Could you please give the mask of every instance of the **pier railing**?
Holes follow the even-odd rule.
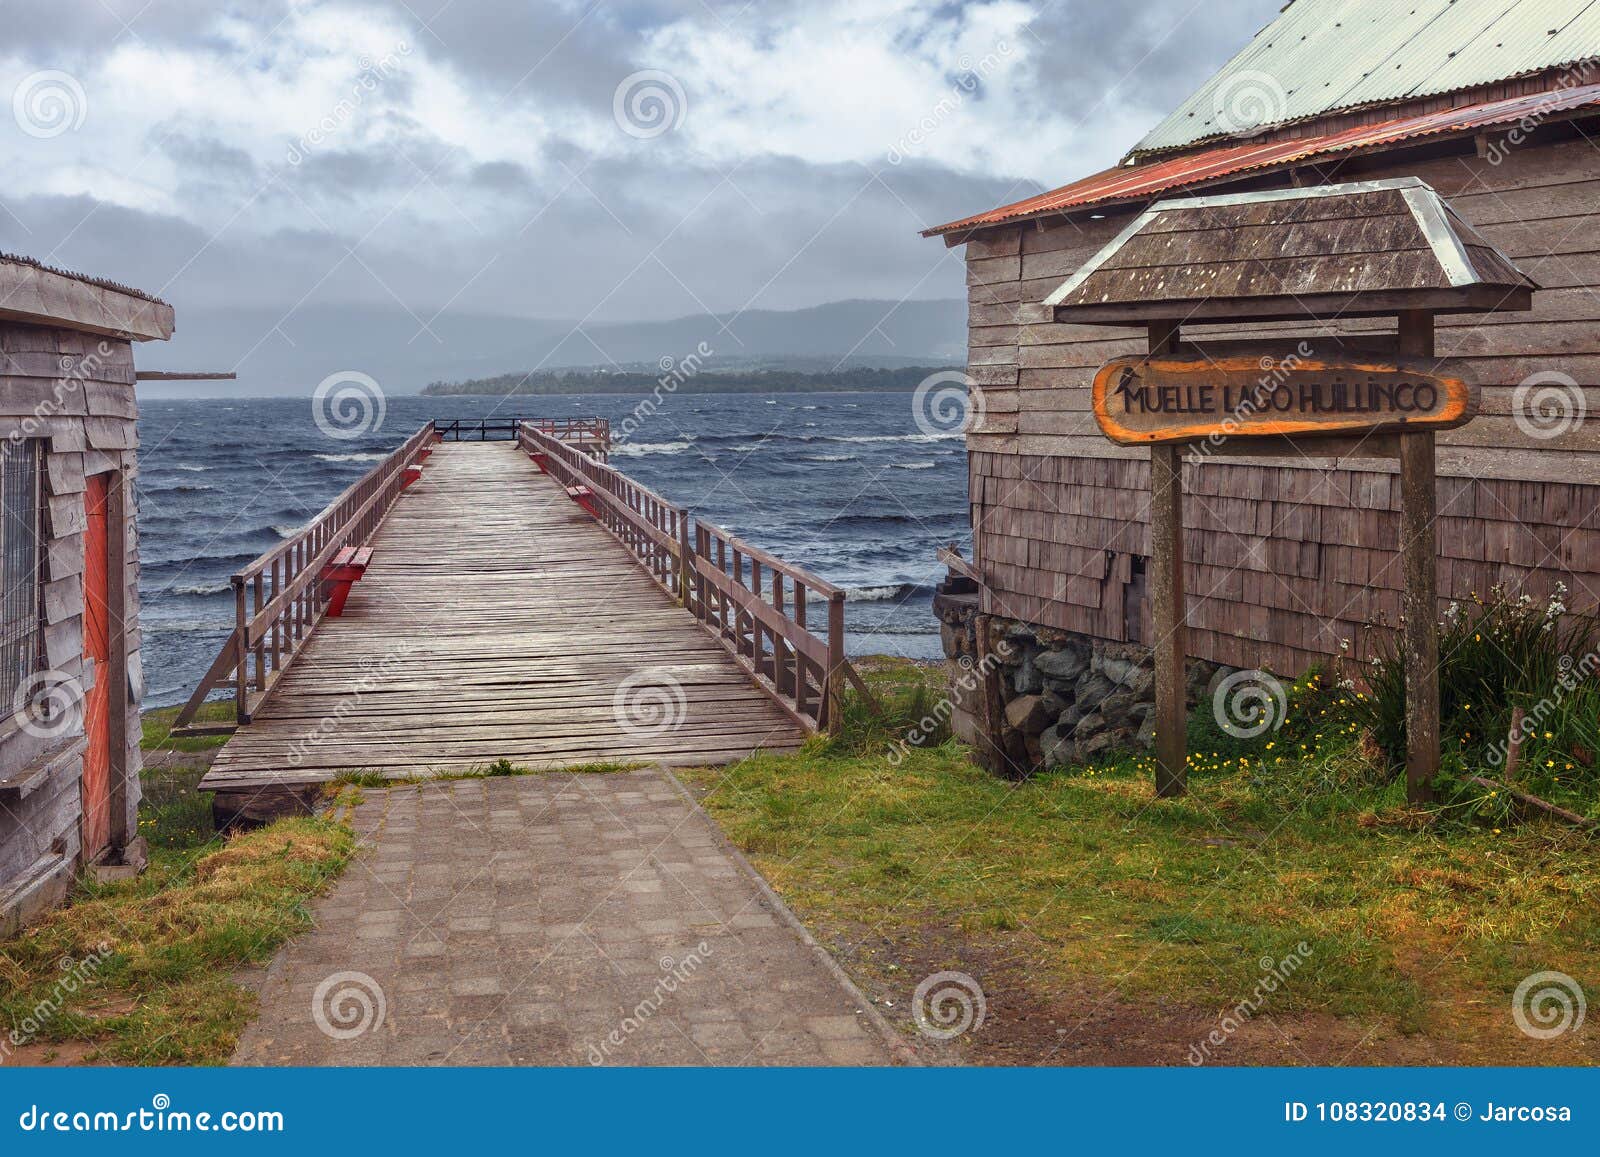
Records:
[[[565,486],[586,486],[593,496],[597,519],[629,549],[644,568],[670,593],[681,595],[685,579],[684,563],[688,526],[688,513],[608,464],[584,453],[581,443],[570,443],[531,423],[522,428],[519,444]]]
[[[446,441],[517,441],[523,428],[530,427],[568,444],[578,445],[602,463],[608,460],[611,443],[611,431],[609,418],[588,416],[577,417],[537,418],[492,416],[478,419],[433,419],[433,426],[440,439]]]
[[[844,654],[844,590],[737,538],[719,526],[696,519],[693,528],[692,580],[685,603],[751,675],[803,724],[837,732],[840,723],[839,700],[845,679],[852,673]]]
[[[839,701],[846,680],[860,684],[844,653],[844,590],[737,537],[716,525],[699,519],[613,468],[531,425],[523,428],[520,445],[564,486],[587,486],[599,522],[622,542],[669,593],[676,597],[783,709],[806,728],[839,729]]]
[[[434,425],[430,422],[343,492],[305,527],[230,576],[235,604],[235,624],[222,649],[180,711],[172,729],[176,735],[224,733],[249,720],[297,657],[327,608],[320,573],[343,547],[367,544],[405,487],[406,468],[414,465],[434,439]],[[232,688],[236,724],[194,725],[195,714],[209,695],[219,688]]]
[[[563,486],[586,488],[585,501],[601,525],[622,542],[649,574],[690,612],[770,697],[802,726],[837,731],[841,723],[840,704],[846,681],[866,691],[844,653],[844,590],[699,518],[605,463],[596,455],[609,448],[609,426],[604,419],[539,419],[518,425],[517,443]],[[360,547],[371,540],[407,485],[407,473],[445,433],[431,421],[340,495],[306,527],[231,575],[236,620],[225,644],[180,711],[172,730],[175,735],[222,734],[248,722],[273,692],[327,612],[324,571],[343,547]],[[199,707],[217,690],[232,691],[235,724],[194,723]]]

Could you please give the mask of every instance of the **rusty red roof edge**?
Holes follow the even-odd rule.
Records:
[[[1020,221],[1039,215],[1115,201],[1137,199],[1227,176],[1268,170],[1317,156],[1393,144],[1429,136],[1468,132],[1529,119],[1543,119],[1600,104],[1600,82],[1358,126],[1325,135],[1219,147],[1140,165],[1108,169],[1050,191],[970,217],[922,231],[926,237]]]

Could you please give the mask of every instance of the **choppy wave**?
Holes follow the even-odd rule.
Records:
[[[169,588],[170,593],[177,595],[206,596],[228,592],[231,588],[231,582],[181,584]]]
[[[613,445],[610,453],[614,456],[641,457],[647,455],[676,455],[693,447],[690,441],[671,441],[673,442],[647,443],[624,442]]]
[[[299,534],[305,527],[301,525],[275,524],[269,528],[281,539],[287,540],[292,538]]]
[[[947,433],[925,433],[890,435],[870,435],[826,436],[824,440],[848,443],[928,443],[961,439],[965,436],[959,431]]]
[[[878,602],[903,600],[917,595],[933,593],[931,587],[913,583],[897,583],[846,588],[845,602]]]
[[[757,444],[772,442],[823,442],[853,444],[892,444],[896,443],[925,444],[962,440],[962,432],[859,435],[841,435],[750,431],[746,430],[708,435],[701,440],[709,443],[744,442],[748,444],[750,439],[757,439]],[[810,427],[816,423],[806,423]]]
[[[383,452],[351,452],[342,454],[322,453],[313,454],[313,457],[322,461],[338,463],[351,462],[375,462],[385,460],[389,455]]]
[[[901,513],[867,514],[845,513],[830,519],[828,525],[832,527],[880,527],[888,525],[920,525],[928,520]]]
[[[141,570],[152,572],[175,569],[185,571],[191,568],[202,568],[208,570],[234,569],[257,558],[260,552],[231,551],[218,553],[191,553],[169,557],[151,557],[143,560]]]
[[[188,634],[203,634],[219,636],[225,635],[229,629],[229,624],[224,620],[200,620],[166,619],[142,616],[140,625],[141,633],[147,637],[173,633]]]
[[[824,455],[803,455],[800,460],[821,463],[833,463],[859,460],[856,455],[850,454]]]
[[[208,466],[179,463],[175,463],[172,468],[178,470],[188,472],[204,472],[213,468]]]
[[[892,468],[906,470],[920,470],[931,469],[935,467],[936,463],[929,461],[918,461],[906,463],[896,463],[892,464]]]

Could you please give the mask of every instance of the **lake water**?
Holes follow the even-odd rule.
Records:
[[[671,395],[614,453],[613,464],[667,498],[847,590],[848,651],[932,658],[940,654],[930,595],[943,570],[933,556],[938,545],[969,542],[965,460],[960,435],[921,432],[908,393]],[[618,427],[640,399],[603,395],[536,398],[388,397],[381,426],[350,440],[331,437],[318,426],[310,399],[146,401],[141,404],[139,503],[143,648],[147,705],[159,707],[183,700],[220,648],[233,619],[229,574],[305,524],[335,496],[431,417],[604,415]]]

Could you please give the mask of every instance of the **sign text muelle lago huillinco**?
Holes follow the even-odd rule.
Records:
[[[1191,441],[1218,436],[1331,435],[1361,431],[1451,427],[1469,421],[1476,409],[1475,391],[1461,381],[1434,372],[1431,363],[1401,359],[1328,361],[1285,350],[1282,357],[1133,356],[1115,359],[1103,365],[1094,378],[1093,405],[1101,429],[1116,442],[1127,444]]]

